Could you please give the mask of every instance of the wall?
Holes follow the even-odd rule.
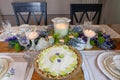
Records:
[[[78,0],[46,0],[47,4],[48,12],[48,14],[69,14],[70,8],[69,7],[70,3],[77,3],[80,1]],[[12,9],[11,2],[16,1],[22,2],[20,1],[24,2],[29,1],[45,1],[43,0],[0,0],[0,9],[3,15],[13,15],[13,10]]]
[[[6,15],[10,15],[13,14],[11,3],[13,0],[0,0],[0,11],[1,13],[0,14]]]
[[[13,10],[12,9],[11,2],[15,1],[20,2],[35,1],[46,1],[47,3],[48,8],[47,6],[48,9],[48,14],[69,14],[70,12],[70,3],[86,3],[86,1],[89,3],[90,3],[90,1],[95,3],[99,1],[98,0],[0,0],[0,9],[3,15],[13,15]]]
[[[120,0],[107,0],[107,3],[105,9],[104,19],[104,23],[113,24],[120,24]]]

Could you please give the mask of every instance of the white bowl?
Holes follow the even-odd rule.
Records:
[[[116,68],[120,70],[120,55],[115,55],[113,58],[113,62]]]

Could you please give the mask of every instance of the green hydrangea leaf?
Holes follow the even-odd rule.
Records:
[[[16,43],[14,47],[16,51],[20,51],[21,49],[21,48],[20,44]]]
[[[59,39],[59,34],[55,34],[52,36],[56,39]]]
[[[64,39],[65,43],[66,43],[70,40],[69,36],[66,36]]]
[[[101,44],[105,41],[104,37],[100,36],[102,37],[98,37],[98,43]]]
[[[80,34],[76,32],[75,34],[74,32],[74,37],[76,37],[76,39],[79,35]]]
[[[96,43],[92,40],[90,40],[90,43],[93,47],[95,44]]]
[[[59,34],[55,34],[53,35],[55,44],[59,43]]]
[[[104,35],[99,31],[98,32],[97,31],[98,37],[102,37]]]
[[[58,44],[59,43],[59,39],[56,39],[55,42],[55,44]]]

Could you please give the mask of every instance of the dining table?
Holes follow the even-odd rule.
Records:
[[[15,54],[23,53],[23,51],[19,52],[15,52],[17,51],[13,48],[9,48],[8,45],[8,43],[6,42],[0,41],[0,53],[10,53],[8,54],[17,53]],[[85,74],[83,68],[82,67],[84,66],[82,66],[79,72],[80,73],[78,73],[73,77],[69,80],[86,80],[84,79],[88,80],[85,78]],[[120,50],[120,37],[115,37],[117,36],[112,35],[115,36],[111,39],[115,42],[115,48],[111,50],[113,51]],[[111,24],[113,25],[107,25],[108,27],[117,33],[118,33],[118,36],[120,35],[120,27],[119,29],[120,25],[116,24]],[[43,80],[41,76],[34,70],[32,76],[31,75],[31,80]],[[92,49],[86,49],[81,51],[79,52],[82,53],[82,51],[84,52],[85,51],[89,52],[90,51],[102,51],[100,50],[106,51],[102,49],[95,46],[94,45]],[[84,54],[80,54],[83,55],[84,55]],[[96,78],[95,80],[97,80]]]

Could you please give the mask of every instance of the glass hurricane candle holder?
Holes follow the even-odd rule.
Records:
[[[57,35],[58,33],[60,38],[65,36],[66,35],[67,35],[69,27],[69,22],[72,20],[65,18],[55,18],[53,19],[52,20],[53,24],[54,22],[54,31]]]

